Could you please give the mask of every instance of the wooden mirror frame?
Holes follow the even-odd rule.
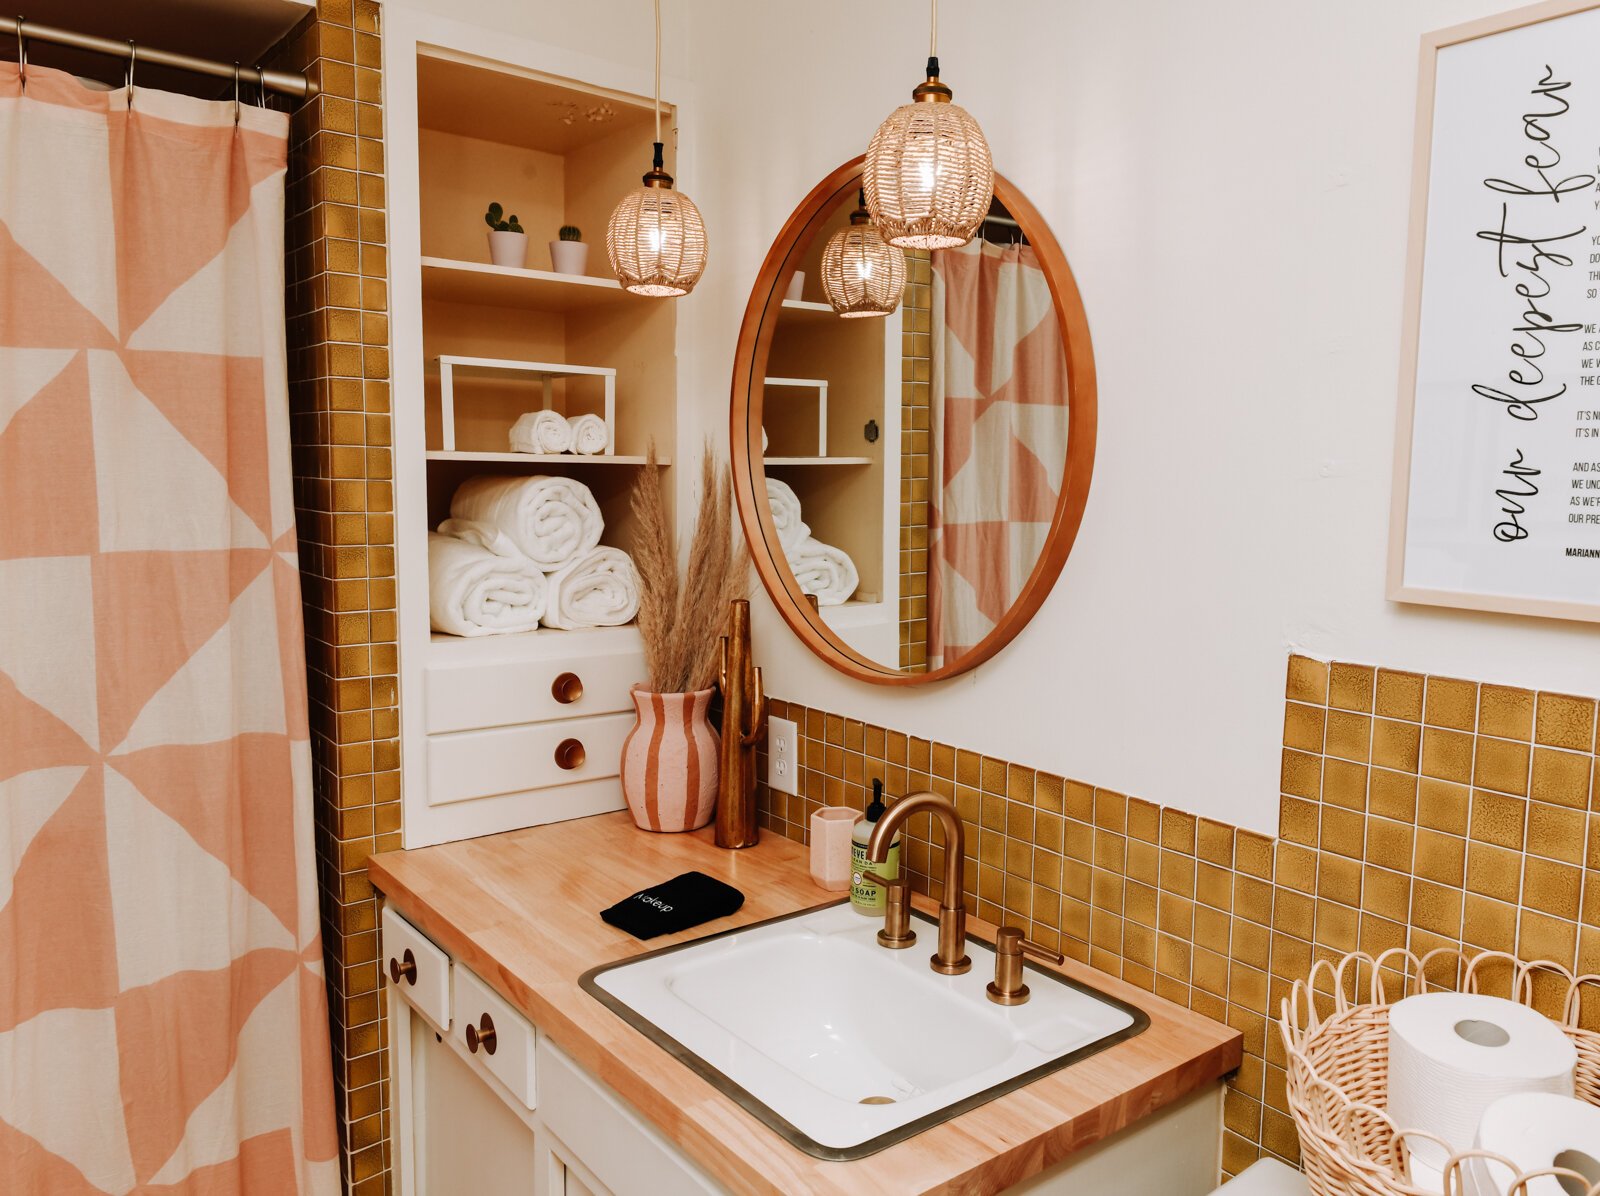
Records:
[[[1097,425],[1096,375],[1087,318],[1074,276],[1061,249],[1035,207],[1003,175],[995,174],[994,195],[1021,225],[1047,279],[1065,344],[1069,393],[1068,450],[1058,502],[1045,545],[1014,603],[986,637],[956,661],[923,673],[906,673],[876,662],[849,647],[811,607],[782,555],[765,490],[759,395],[783,298],[778,285],[789,257],[807,235],[859,186],[863,156],[857,156],[834,170],[810,191],[786,222],[763,261],[749,300],[737,343],[730,402],[730,439],[735,501],[757,573],[784,620],[812,652],[839,671],[858,680],[887,685],[925,684],[956,676],[990,659],[1028,624],[1051,590],[1072,549],[1084,512],[1092,475]]]

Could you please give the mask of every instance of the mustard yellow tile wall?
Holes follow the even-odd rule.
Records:
[[[929,504],[932,473],[930,404],[931,352],[931,258],[927,250],[907,250],[908,280],[902,304],[902,358],[900,552],[900,667],[907,672],[927,671],[927,631]]]
[[[1278,836],[1257,834],[1098,786],[780,700],[771,711],[800,725],[801,796],[763,790],[759,801],[766,829],[803,840],[809,814],[823,804],[863,808],[875,776],[895,795],[926,788],[954,799],[967,830],[963,888],[970,908],[987,921],[1019,925],[1042,943],[1241,1030],[1247,1054],[1225,1095],[1224,1172],[1231,1176],[1265,1153],[1295,1163],[1299,1150],[1285,1095],[1284,1054],[1269,1013],[1316,959],[1406,945],[1419,952],[1446,945],[1503,950],[1600,973],[1600,790],[1595,699],[1292,656],[1287,663]],[[940,895],[945,850],[928,817],[911,821],[903,857],[918,892]]]
[[[343,1169],[348,1191],[366,1196],[389,1191],[387,1068],[377,949],[377,900],[363,869],[370,852],[400,846],[400,817],[395,592],[379,9],[375,0],[319,0],[316,9],[269,57],[272,65],[304,72],[320,84],[320,95],[293,110],[287,200],[287,292],[292,433],[310,699],[318,866]]]

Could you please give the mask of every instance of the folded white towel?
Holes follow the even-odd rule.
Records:
[[[600,416],[592,414],[584,414],[568,419],[572,452],[582,455],[596,455],[604,453],[609,443],[609,436],[604,421]]]
[[[518,418],[510,432],[510,447],[513,452],[548,454],[566,453],[572,446],[572,429],[565,417],[551,409],[524,413]]]
[[[564,629],[620,626],[633,620],[639,608],[639,584],[633,561],[624,551],[602,545],[583,555],[561,570],[548,576],[549,594],[543,619],[547,626]]]
[[[858,572],[850,557],[840,549],[807,537],[791,548],[786,549],[786,558],[803,593],[815,595],[819,606],[839,605],[846,601],[860,585]]]
[[[488,523],[506,536],[518,551],[546,572],[558,570],[598,545],[603,529],[603,518],[590,490],[578,481],[562,477],[536,475],[527,477],[477,476],[463,483],[452,498],[450,512],[453,519]]]
[[[810,528],[802,521],[800,501],[792,488],[780,480],[769,476],[766,480],[770,508],[781,546],[787,551],[810,535]]]
[[[532,631],[545,613],[548,589],[545,577],[531,561],[519,555],[505,556],[472,542],[447,535],[429,533],[430,618],[433,629],[460,636],[477,636]]]

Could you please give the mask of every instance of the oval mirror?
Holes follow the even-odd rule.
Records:
[[[998,173],[993,204],[978,238],[957,250],[903,251],[906,281],[898,296],[870,223],[864,245],[859,195],[861,159],[856,158],[819,183],[791,216],[763,262],[740,332],[732,386],[731,434],[737,503],[757,571],[785,620],[815,653],[848,675],[878,683],[909,684],[953,676],[990,658],[1024,627],[1043,601],[1071,550],[1089,490],[1096,429],[1095,375],[1086,315],[1067,261],[1034,207]]]

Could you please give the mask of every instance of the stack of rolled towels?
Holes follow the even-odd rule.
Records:
[[[451,500],[450,516],[429,539],[431,625],[435,630],[465,637],[532,631],[541,625],[568,630],[623,625],[635,619],[639,603],[639,583],[632,561],[622,550],[599,544],[604,531],[602,515],[588,487],[572,479],[552,476],[513,477],[479,476],[462,483]]]
[[[1388,1116],[1398,1131],[1413,1131],[1405,1141],[1415,1187],[1442,1193],[1448,1184],[1444,1173],[1453,1156],[1471,1151],[1493,1152],[1463,1159],[1459,1185],[1451,1181],[1449,1190],[1471,1196],[1505,1196],[1512,1191],[1558,1196],[1569,1189],[1556,1178],[1540,1178],[1523,1188],[1516,1175],[1562,1167],[1587,1175],[1589,1184],[1600,1182],[1600,1109],[1575,1097],[1576,1050],[1567,1032],[1535,1010],[1517,1002],[1483,994],[1438,991],[1406,997],[1391,1007],[1388,1030]]]
[[[610,442],[605,421],[598,415],[586,414],[568,418],[550,409],[523,413],[512,426],[509,437],[511,451],[536,454],[562,454],[570,452],[582,455],[599,455],[605,452]]]
[[[787,561],[803,593],[815,596],[819,606],[840,605],[858,589],[859,575],[853,561],[843,550],[815,539],[802,517],[800,501],[792,488],[778,479],[768,477],[766,481],[772,517]]]

